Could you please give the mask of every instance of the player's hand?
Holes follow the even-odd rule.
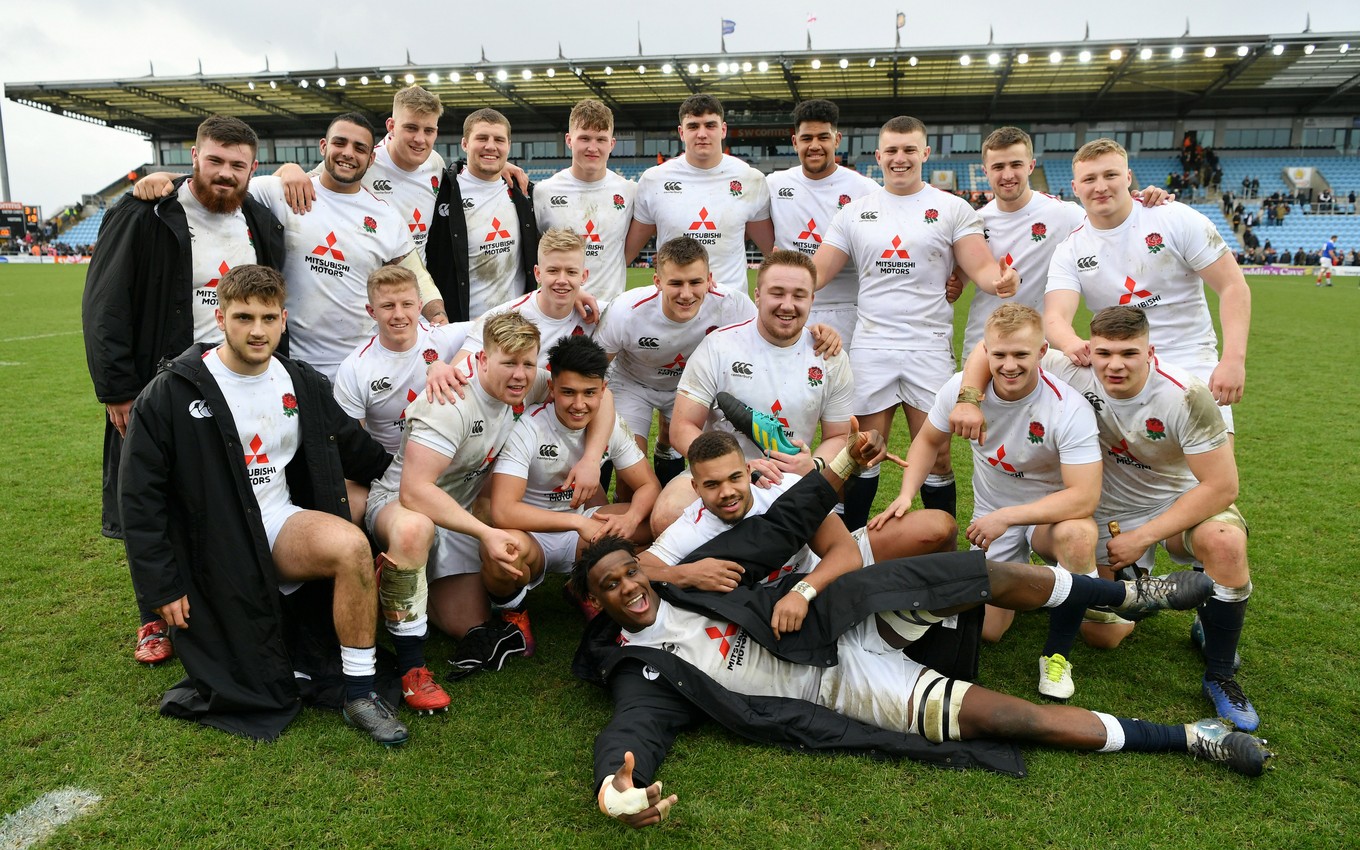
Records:
[[[771,625],[776,639],[780,639],[783,634],[795,632],[801,628],[809,609],[809,602],[802,594],[790,591],[776,603],[772,613]]]
[[[589,324],[598,322],[601,313],[597,298],[582,289],[578,291],[574,308],[581,317],[583,321]]]
[[[894,499],[884,511],[870,520],[866,527],[871,531],[875,531],[884,527],[889,521],[904,516],[911,510],[912,496],[901,495]]]
[[[136,181],[132,189],[133,197],[143,201],[154,201],[162,197],[168,196],[174,189],[172,175],[165,172],[153,172]]]
[[[122,437],[126,437],[126,431],[133,400],[123,402],[106,404],[106,410],[109,421]]]
[[[966,529],[966,537],[974,545],[985,550],[1010,528],[1010,524],[1005,519],[1000,510],[981,517],[975,518]]]
[[[436,401],[441,404],[456,404],[457,400],[465,397],[465,388],[470,382],[470,376],[451,364],[436,360],[427,370],[427,380],[426,395],[428,401]]]
[[[966,284],[964,279],[960,274],[957,266],[946,280],[946,297],[947,303],[952,304],[956,302],[961,295]]]
[[[597,512],[587,519],[589,535],[583,535],[588,543],[592,543],[606,536],[615,536],[630,539],[636,531],[639,522],[629,514],[606,514]]]
[[[611,815],[606,807],[606,786],[602,785],[597,798],[601,811],[608,816],[637,829],[657,824],[666,819],[669,810],[678,800],[677,795],[662,796],[662,783],[656,782],[645,789],[645,807],[634,813],[623,812]],[[621,793],[629,791],[635,788],[632,775],[635,763],[633,752],[625,752],[623,765],[614,775],[611,781],[612,790]]]
[[[1153,207],[1174,202],[1176,196],[1157,186],[1149,186],[1132,193],[1132,197],[1146,207]]]
[[[773,461],[767,458],[759,458],[750,461],[749,465],[752,471],[760,471],[760,477],[753,481],[753,486],[763,489],[767,489],[774,484],[782,482],[783,473],[779,466]]]
[[[573,490],[571,506],[574,509],[588,503],[600,491],[600,462],[598,458],[584,457],[571,468],[563,486]]]
[[[796,454],[791,454],[775,451],[769,452],[768,457],[781,471],[804,476],[815,470],[815,466],[812,455],[803,441],[794,438],[793,444],[801,450]]]
[[[424,305],[422,311],[422,315],[431,326],[439,326],[449,324],[449,318],[444,303],[443,299],[435,299]]]
[[[181,629],[188,629],[188,621],[190,614],[190,603],[186,595],[153,610],[171,626]]]
[[[490,559],[490,563],[485,566],[493,570],[499,570],[516,579],[524,578],[524,573],[517,565],[520,552],[516,539],[506,531],[489,527],[480,539]]]
[[[851,457],[861,469],[867,469],[873,467],[887,458],[892,457],[887,451],[886,442],[881,433],[875,430],[862,431],[858,429],[858,420],[852,416],[852,430],[849,445]]]
[[[949,418],[951,433],[965,439],[975,441],[980,445],[985,443],[986,421],[979,405],[967,403],[957,403],[952,410]]]
[[[1245,369],[1243,365],[1222,360],[1215,368],[1210,377],[1209,388],[1215,399],[1219,405],[1230,405],[1240,402],[1243,396],[1245,380]]]
[[[1081,367],[1085,367],[1090,365],[1090,346],[1089,341],[1078,339],[1075,345],[1069,350],[1063,352],[1074,365]]]
[[[822,323],[812,325],[808,328],[813,337],[815,353],[823,359],[829,359],[841,353],[842,349],[842,338],[835,329]]]
[[[273,175],[280,179],[286,203],[295,214],[304,215],[309,212],[316,195],[314,185],[310,177],[298,164],[286,163],[278,168]]]
[[[1004,257],[999,262],[999,276],[995,282],[996,295],[1003,298],[1007,298],[1015,295],[1021,281],[1019,273],[1007,263]]]
[[[508,187],[514,188],[516,187],[520,190],[521,194],[527,195],[529,189],[530,179],[525,171],[520,167],[512,163],[507,163],[502,170],[502,177]]]
[[[735,562],[716,558],[706,558],[693,563],[681,565],[677,570],[682,580],[673,582],[681,587],[718,592],[729,592],[737,587],[744,572],[744,568]]]

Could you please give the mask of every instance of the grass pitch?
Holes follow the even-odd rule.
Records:
[[[1360,638],[1353,585],[1358,477],[1355,382],[1360,299],[1353,277],[1320,291],[1309,278],[1253,278],[1254,312],[1246,401],[1237,408],[1243,510],[1251,524],[1254,594],[1241,649],[1245,662],[1240,678],[1264,719],[1261,732],[1279,754],[1274,772],[1254,782],[1177,755],[1080,755],[1026,748],[1030,776],[1023,780],[849,756],[808,756],[752,745],[711,726],[681,736],[659,776],[681,800],[665,826],[635,835],[597,813],[590,784],[591,742],[611,710],[606,695],[567,673],[580,618],[559,599],[556,579],[531,599],[540,652],[501,671],[449,685],[455,708],[445,717],[411,719],[412,743],[391,752],[368,743],[333,714],[307,710],[275,744],[257,744],[156,714],[160,694],[183,675],[177,662],[147,671],[130,660],[136,618],[121,545],[98,536],[101,415],[85,369],[78,314],[84,267],[0,266],[0,427],[7,462],[0,467],[0,578],[8,589],[0,600],[0,814],[16,811],[48,791],[72,785],[96,791],[105,802],[52,837],[50,847],[601,847],[633,842],[649,847],[893,847],[897,846],[1332,847],[1351,845],[1360,829],[1355,742]],[[1078,705],[1164,722],[1184,722],[1210,713],[1199,692],[1200,662],[1187,640],[1189,614],[1164,614],[1145,622],[1121,649],[1103,654],[1080,646],[1074,653]],[[1023,616],[1001,646],[984,649],[981,683],[1030,698],[1045,619]],[[967,448],[955,442],[961,515],[971,506]],[[432,665],[440,673],[453,645],[437,637],[427,646]],[[896,492],[900,476],[888,468],[878,497],[882,506]]]

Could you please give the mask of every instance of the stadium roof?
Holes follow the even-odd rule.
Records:
[[[619,129],[670,127],[675,123],[675,107],[692,92],[712,93],[722,100],[732,123],[742,126],[785,126],[789,109],[800,100],[823,96],[839,103],[847,124],[874,124],[897,114],[911,114],[933,123],[1059,123],[1205,116],[1360,115],[1360,33],[1088,41],[1025,45],[988,45],[892,50],[834,50],[570,59],[334,68],[279,72],[5,84],[11,100],[70,117],[170,140],[192,138],[201,118],[217,112],[241,116],[267,137],[321,136],[331,115],[354,109],[382,118],[389,114],[392,94],[411,80],[439,94],[446,107],[446,128],[475,108],[490,106],[507,113],[517,130],[564,130],[570,107],[581,98],[598,97],[613,109]]]

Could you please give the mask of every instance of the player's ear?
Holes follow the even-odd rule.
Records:
[[[225,331],[225,316],[223,311],[220,306],[214,308],[214,314],[216,325],[219,330]]]
[[[540,265],[536,263],[533,270],[535,281],[541,283],[541,277],[542,273]]]
[[[366,304],[365,309],[368,315],[372,318],[376,318],[374,309],[371,304]]]

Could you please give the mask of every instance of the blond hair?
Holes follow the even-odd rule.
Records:
[[[368,277],[366,285],[369,303],[375,301],[381,288],[398,289],[408,287],[415,289],[419,292],[419,286],[415,275],[411,270],[399,265],[384,265],[373,271]]]
[[[1010,336],[1029,327],[1037,329],[1042,333],[1043,327],[1043,319],[1039,312],[1027,305],[1008,303],[1000,306],[989,316],[985,323],[985,330],[994,332],[1000,336]]]
[[[538,250],[538,259],[541,264],[547,254],[554,251],[563,252],[581,252],[584,256],[585,244],[581,236],[567,228],[553,228],[541,234]]]
[[[417,85],[411,85],[396,92],[393,99],[393,116],[399,109],[404,108],[418,114],[427,115],[432,115],[437,119],[442,115],[443,107],[439,96]]]
[[[1075,167],[1077,163],[1090,161],[1110,153],[1118,154],[1127,164],[1128,156],[1126,149],[1114,139],[1100,138],[1085,143],[1073,156],[1072,163]]]
[[[541,339],[538,327],[515,310],[490,317],[486,320],[483,331],[484,350],[489,350],[494,348],[501,353],[515,355],[539,348]]]
[[[612,134],[614,127],[614,120],[612,112],[604,103],[595,99],[584,99],[574,106],[569,116],[569,128],[574,129],[600,131]]]

